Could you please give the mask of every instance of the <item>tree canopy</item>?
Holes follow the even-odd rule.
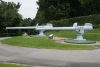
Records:
[[[5,27],[6,28],[8,26],[15,26],[20,25],[18,24],[22,21],[22,17],[18,12],[19,7],[20,9],[21,4],[19,3],[15,4],[14,2],[5,2],[1,0],[0,3],[0,33],[5,33],[6,31]]]
[[[36,17],[35,20],[39,23],[41,24],[46,23],[52,20],[57,20],[70,18],[75,17],[81,16],[85,16],[93,14],[100,14],[100,0],[39,0],[37,3],[39,6],[38,12]]]

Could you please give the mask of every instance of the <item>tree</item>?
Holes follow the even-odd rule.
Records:
[[[80,16],[81,12],[80,14],[81,7],[81,4],[79,0],[69,0],[70,6],[70,17],[75,17]]]
[[[81,6],[83,8],[81,9],[81,14],[86,16],[86,15],[90,15],[90,14],[100,14],[100,0],[80,0]],[[83,11],[84,11],[84,12]],[[83,12],[83,13],[82,13]]]
[[[64,1],[60,0],[39,0],[39,2],[37,2],[39,6],[39,9],[37,14],[35,20],[41,24],[47,23],[48,21],[53,20],[58,20],[63,18],[67,18],[71,16],[69,16],[70,10],[70,5],[68,1],[70,0],[62,0]]]
[[[20,22],[21,24],[22,21],[22,17],[18,12],[19,7],[20,9],[21,4],[19,3],[15,4],[14,2],[5,2],[1,0],[0,5],[0,34],[5,33],[6,33],[7,30],[5,28],[8,26],[18,26]]]
[[[95,14],[100,14],[100,0],[40,0],[37,2],[39,6],[38,12],[36,16],[35,21],[41,24],[44,24],[50,22],[48,21],[57,20],[65,19],[69,18],[81,16],[85,16]]]

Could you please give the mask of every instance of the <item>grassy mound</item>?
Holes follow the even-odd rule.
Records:
[[[61,44],[57,43],[53,40],[44,38],[27,38],[19,36],[18,37],[8,38],[10,39],[3,40],[0,42],[4,43],[15,46],[29,47],[32,48],[40,48],[53,49],[58,49],[71,50],[83,50],[94,49],[94,47],[92,46],[83,46],[79,45],[81,46],[75,46],[77,45],[74,46],[70,44]]]
[[[57,49],[72,50],[81,50],[94,49],[94,46],[90,45],[92,46],[87,46],[79,45],[81,46],[77,45],[79,46],[68,44],[63,44],[57,43],[53,40],[44,38],[25,38],[21,36],[16,36],[18,37],[15,37],[0,41],[3,43],[15,46],[19,46],[33,48],[40,48],[53,49]],[[50,31],[46,32],[47,35],[52,34],[54,34],[56,36],[68,38],[75,38],[76,34],[75,32],[71,31]],[[100,41],[100,29],[94,29],[93,31],[85,32],[84,37],[85,38],[88,40],[91,40]]]
[[[25,66],[12,64],[6,64],[0,63],[0,67],[32,67],[30,66]]]

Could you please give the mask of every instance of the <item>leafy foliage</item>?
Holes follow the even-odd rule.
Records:
[[[39,9],[36,17],[35,20],[41,24],[42,24],[54,19],[56,20],[64,18],[68,18],[70,16],[68,15],[70,11],[70,4],[66,2],[69,0],[62,0],[64,1],[60,0],[39,0],[38,5],[39,5]],[[62,4],[63,4],[63,5],[62,6]]]
[[[49,21],[56,20],[66,19],[69,18],[81,16],[86,16],[96,14],[100,14],[100,0],[39,0],[39,2],[37,2],[39,6],[39,9],[36,17],[35,20],[36,21],[41,24],[48,23]]]
[[[19,3],[16,4],[12,2],[8,2],[0,1],[0,35],[2,33],[6,33],[7,32],[5,28],[8,26],[18,26],[19,24],[20,22],[21,24],[22,18],[22,17],[18,12],[19,7],[20,9],[21,4]]]
[[[92,23],[95,29],[96,28],[100,28],[100,14],[98,15],[92,15],[86,16],[82,16],[71,18],[58,20],[57,21],[55,20],[50,21],[49,23],[51,23],[55,26],[72,26],[73,24],[73,23],[77,22],[81,25],[83,25],[85,23]]]

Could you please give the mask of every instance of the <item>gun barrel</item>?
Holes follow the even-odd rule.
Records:
[[[50,28],[36,28],[36,30],[75,30],[77,28],[73,27],[54,27]]]
[[[35,29],[37,27],[34,26],[32,27],[6,27],[6,29]]]
[[[50,27],[52,28],[48,27],[37,27],[36,30],[77,30],[81,29],[88,30],[92,30],[94,28],[91,26],[79,26],[75,27]]]

